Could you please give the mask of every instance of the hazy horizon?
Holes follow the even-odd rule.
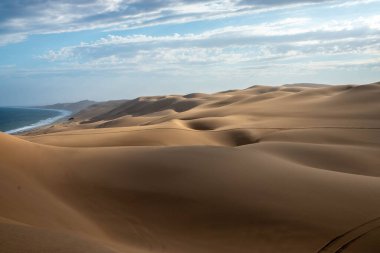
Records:
[[[202,93],[202,91],[190,91],[183,93],[155,93],[149,94],[151,93],[142,94],[138,96],[127,97],[119,98],[114,98],[102,100],[96,100],[85,98],[78,100],[65,100],[48,103],[32,104],[10,105],[4,105],[0,104],[0,107],[8,108],[6,107],[12,108],[12,107],[16,108],[20,107],[23,108],[28,107],[30,108],[44,106],[59,104],[66,104],[82,102],[86,101],[95,102],[101,102],[121,100],[131,100],[135,99],[139,97],[152,96],[171,96],[186,95],[194,93]],[[275,85],[255,84],[237,88],[234,89],[246,89],[255,86],[274,86],[295,85],[297,84],[324,85],[338,86],[343,85],[353,85],[357,86],[362,85],[367,85],[367,83],[361,83],[363,84],[355,83],[334,84],[322,83],[311,83],[302,82],[298,83],[281,84]],[[223,90],[219,90],[204,92],[203,93],[207,94],[211,94],[219,92],[227,91],[228,89]],[[376,81],[372,83],[380,82],[380,81]]]
[[[31,106],[80,101],[86,99],[98,101],[135,98],[139,96],[173,94],[185,94],[195,92],[211,92],[248,87],[252,85],[279,85],[290,83],[364,84],[380,81],[380,0],[326,0],[322,1],[302,0],[265,1],[259,0],[214,0],[208,1],[186,0],[179,1],[115,0],[62,0],[58,1],[40,0],[19,1],[3,0],[0,6],[0,106]]]

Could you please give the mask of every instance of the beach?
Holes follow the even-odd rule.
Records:
[[[0,107],[0,131],[2,131],[9,134],[13,134],[25,132],[52,124],[69,116],[71,112],[67,110],[52,109],[48,109],[32,107]]]

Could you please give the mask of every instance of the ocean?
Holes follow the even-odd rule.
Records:
[[[11,134],[18,133],[30,130],[42,126],[51,124],[62,118],[69,116],[71,112],[63,110],[43,109],[37,108],[15,107],[0,107],[0,131],[5,132]]]

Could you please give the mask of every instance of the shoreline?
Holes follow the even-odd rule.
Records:
[[[53,111],[59,112],[61,114],[54,117],[51,117],[46,119],[40,120],[32,124],[25,126],[9,130],[4,132],[4,133],[12,135],[20,134],[24,134],[30,131],[31,131],[35,130],[39,128],[48,126],[61,120],[72,115],[72,112],[67,110],[55,109],[51,109],[32,107],[7,107],[10,108],[31,109],[31,110],[36,109],[40,110]]]

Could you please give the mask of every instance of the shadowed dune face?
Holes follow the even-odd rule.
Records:
[[[361,86],[317,86],[302,84],[277,87],[256,86],[243,90],[237,90],[213,94],[191,94],[184,96],[146,97],[129,101],[107,102],[104,106],[94,105],[77,114],[77,122],[67,123],[19,137],[0,134],[0,252],[97,252],[101,253],[148,252],[270,252],[377,252],[379,237],[376,218],[380,216],[380,84]]]

